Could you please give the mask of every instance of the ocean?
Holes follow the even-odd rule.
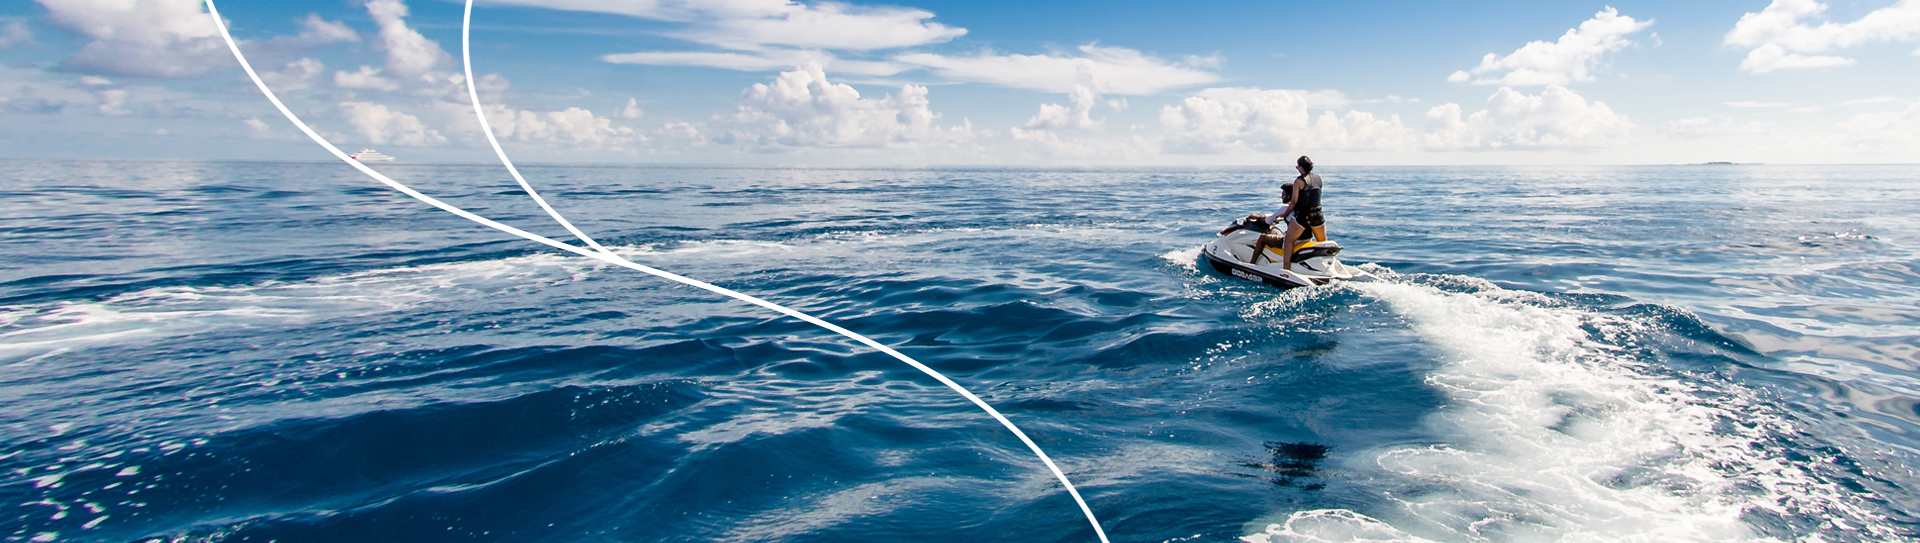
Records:
[[[869,336],[941,371],[1008,415],[1062,467],[1115,541],[1884,541],[1920,538],[1920,214],[1920,166],[1323,167],[1329,234],[1380,280],[1284,291],[1212,272],[1198,252],[1233,217],[1276,209],[1279,168],[1002,169],[998,168],[853,169],[555,165],[524,167],[530,181],[574,223],[629,259],[781,303]],[[7,541],[1094,541],[1094,531],[1051,472],[996,421],[927,375],[830,332],[751,305],[527,242],[430,208],[337,163],[19,160],[0,164],[0,534]],[[399,164],[376,168],[432,196],[554,239],[570,240],[496,165]]]

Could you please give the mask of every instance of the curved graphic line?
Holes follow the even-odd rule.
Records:
[[[1097,519],[1074,485],[1036,443],[1003,415],[978,397],[944,375],[889,347],[837,325],[759,298],[662,270],[631,262],[600,247],[569,224],[567,228],[599,250],[590,251],[494,221],[425,195],[391,179],[349,156],[316,132],[291,111],[261,79],[240,50],[212,0],[204,0],[209,12],[222,36],[249,77],[277,109],[311,139],[344,162],[387,186],[442,210],[495,229],[562,250],[709,291],[762,307],[834,332],[891,356],[928,375],[955,391],[989,414],[1023,442],[1049,469],[1063,485],[1082,510],[1102,543],[1108,543],[1108,539]],[[558,219],[558,215],[542,201],[542,206]],[[532,193],[532,188],[521,181],[523,187]],[[463,26],[463,54],[465,50],[465,31]],[[470,21],[471,5],[469,0],[467,11]],[[499,152],[498,142],[494,141],[495,150]],[[477,93],[470,93],[475,98],[477,107]]]
[[[467,0],[462,31],[462,58],[466,85],[476,116],[485,135],[497,156],[516,181],[524,190],[546,213],[578,238],[597,251],[609,255],[614,255],[611,251],[602,246],[567,220],[559,213],[527,182],[508,157],[498,141],[482,108],[473,74],[470,50],[470,25],[472,10],[472,0]]]

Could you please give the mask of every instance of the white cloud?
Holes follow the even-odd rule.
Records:
[[[21,21],[11,21],[0,27],[0,48],[6,48],[18,44],[30,42],[34,39],[32,32]]]
[[[1146,95],[1178,88],[1210,83],[1220,80],[1216,74],[1149,56],[1138,51],[1121,47],[1105,47],[1090,43],[1078,49],[1085,56],[998,54],[982,53],[970,56],[950,56],[928,53],[914,53],[895,56],[894,61],[927,68],[948,79],[1046,91],[1056,93],[1068,93],[1077,85],[1084,85],[1101,94]]]
[[[1619,14],[1615,8],[1607,7],[1592,18],[1569,30],[1555,42],[1532,41],[1505,56],[1489,53],[1482,60],[1480,64],[1469,71],[1457,71],[1447,78],[1452,82],[1470,82],[1481,85],[1533,86],[1538,85],[1566,85],[1574,82],[1594,80],[1590,72],[1599,65],[1604,55],[1632,44],[1625,37],[1651,26],[1653,21],[1640,21]],[[1496,78],[1488,74],[1503,73]]]
[[[724,17],[676,35],[682,39],[731,49],[752,50],[771,45],[838,50],[866,50],[899,48],[945,42],[965,34],[967,30],[925,21],[934,15],[922,10],[890,7],[860,8],[838,3],[819,3],[808,5],[779,1],[762,3],[775,8],[743,17]]]
[[[1083,85],[1075,85],[1069,94],[1070,107],[1053,104],[1042,104],[1037,114],[1026,122],[1025,129],[1065,129],[1100,130],[1105,126],[1103,121],[1095,120],[1090,117],[1091,111],[1099,101],[1099,97],[1090,87]],[[1016,131],[1015,136],[1020,136]]]
[[[931,111],[926,86],[904,85],[897,94],[877,99],[862,98],[850,85],[830,83],[819,65],[809,65],[798,70],[783,72],[770,84],[755,84],[744,92],[736,112],[729,117],[714,119],[726,128],[721,142],[747,144],[762,147],[875,147],[967,139],[971,137],[971,127],[943,128],[935,124],[941,116]]]
[[[700,66],[742,71],[767,71],[790,68],[808,63],[823,63],[831,56],[821,52],[811,51],[779,51],[762,53],[714,52],[639,52],[603,55],[602,60],[609,63],[666,66]]]
[[[266,56],[298,55],[320,46],[335,43],[360,41],[360,35],[344,23],[324,20],[318,14],[310,13],[298,23],[301,30],[297,34],[279,36],[253,43],[243,43],[243,48],[251,58]]]
[[[592,149],[645,141],[644,137],[632,129],[613,125],[610,119],[599,117],[585,109],[573,107],[558,111],[538,112],[511,109],[505,106],[493,105],[486,107],[489,125],[493,128],[497,137],[503,140],[567,145],[575,148]]]
[[[343,23],[327,21],[321,18],[318,14],[311,13],[300,23],[302,31],[290,40],[305,45],[318,45],[339,42],[356,42],[360,40],[358,33]]]
[[[310,88],[317,77],[324,72],[324,65],[316,59],[308,57],[286,63],[281,69],[261,71],[258,75],[277,93],[289,92]]]
[[[627,103],[616,112],[614,116],[620,119],[628,120],[637,119],[643,116],[644,112],[639,106],[636,98],[629,98]]]
[[[387,53],[385,70],[397,76],[410,78],[424,76],[436,67],[444,63],[451,63],[451,57],[434,41],[428,39],[405,23],[405,18],[409,13],[409,8],[400,0],[367,0],[365,4],[367,11],[379,27],[380,45]]]
[[[232,58],[200,0],[39,0],[55,23],[91,40],[58,66],[59,70],[84,73],[150,77],[186,77],[233,66]],[[248,44],[256,53],[271,55],[291,54],[328,43],[359,40],[357,33],[342,23],[327,21],[312,13],[300,22],[301,32]],[[17,21],[0,32],[0,46],[13,39],[32,39]]]
[[[1915,101],[1902,110],[1886,111],[1860,114],[1838,123],[1837,128],[1846,151],[1867,153],[1885,153],[1881,155],[1900,162],[1920,160],[1920,101]]]
[[[119,116],[131,115],[131,111],[127,107],[129,92],[124,89],[106,89],[98,92],[99,99],[98,110],[102,115]]]
[[[1746,13],[1724,39],[1726,44],[1753,48],[1740,66],[1741,70],[1751,73],[1765,73],[1781,69],[1830,67],[1852,65],[1857,61],[1847,57],[1815,54],[1877,42],[1920,42],[1920,0],[1901,0],[1890,6],[1873,11],[1851,23],[1824,22],[1813,27],[1804,20],[1822,15],[1829,6],[1815,0],[1775,0],[1762,11]]]
[[[1746,109],[1760,109],[1783,108],[1792,105],[1788,103],[1776,102],[1738,101],[1726,102],[1722,104],[1731,107]]]
[[[58,66],[63,70],[87,73],[155,77],[180,77],[200,74],[212,69],[231,66],[233,61],[211,20],[198,0],[39,0],[55,23],[92,40]]]
[[[343,102],[338,105],[348,121],[369,144],[376,145],[394,144],[405,146],[427,146],[447,143],[447,139],[437,131],[425,125],[418,117],[388,108],[384,105],[366,102]]]
[[[809,64],[818,64],[835,72],[861,75],[884,76],[897,74],[907,68],[896,63],[884,62],[842,60],[827,52],[779,49],[749,53],[727,52],[636,52],[604,55],[601,60],[612,63],[669,66],[700,66],[743,71],[767,71],[792,69]]]
[[[1391,150],[1412,146],[1412,137],[1396,115],[1382,120],[1367,112],[1349,111],[1343,115],[1329,111],[1349,104],[1344,96],[1334,91],[1269,90],[1250,88],[1211,88],[1199,92],[1177,104],[1164,107],[1159,118],[1167,131],[1161,146],[1167,152],[1208,154],[1241,151],[1270,152],[1300,152],[1316,150]],[[1310,112],[1316,109],[1324,110],[1317,119]]]
[[[363,65],[357,72],[335,71],[333,82],[336,87],[347,89],[392,91],[400,88],[399,84],[392,80],[381,75],[381,69]]]
[[[736,50],[757,50],[768,47],[837,50],[862,50],[891,49],[946,42],[965,34],[967,30],[929,21],[935,14],[919,9],[883,6],[865,7],[835,2],[802,3],[783,0],[496,0],[492,3],[578,11],[612,13],[659,20],[687,23],[690,28],[669,34],[690,41]]]
[[[264,134],[270,131],[270,126],[266,123],[257,118],[248,118],[241,121],[247,126],[252,133],[257,134]]]
[[[1764,44],[1751,51],[1741,64],[1739,69],[1751,73],[1766,73],[1779,69],[1840,67],[1854,65],[1857,61],[1850,58],[1827,55],[1803,55],[1789,52],[1780,44]]]
[[[1011,140],[1024,145],[1030,149],[1037,149],[1046,154],[1062,154],[1069,146],[1054,132],[1043,130],[1024,130],[1019,127],[1013,127],[1008,130]]]
[[[1538,95],[1527,95],[1503,86],[1489,98],[1487,109],[1464,116],[1459,105],[1450,103],[1432,108],[1427,114],[1429,121],[1425,137],[1428,148],[1446,149],[1568,149],[1603,147],[1623,143],[1632,125],[1624,116],[1616,114],[1602,102],[1591,101],[1561,86],[1549,85]]]

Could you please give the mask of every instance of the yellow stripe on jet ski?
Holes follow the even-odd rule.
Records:
[[[1294,247],[1293,252],[1297,253],[1305,249],[1310,248],[1318,244],[1318,241],[1310,240],[1306,240],[1298,244]],[[1274,254],[1277,255],[1281,254],[1281,248],[1277,247],[1267,247],[1265,250]]]

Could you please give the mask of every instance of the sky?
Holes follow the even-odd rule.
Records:
[[[474,11],[474,69],[489,121],[515,161],[836,165],[1273,165],[1306,153],[1322,164],[1663,164],[1717,161],[1773,163],[1920,163],[1920,0],[1786,0],[1674,2],[1164,2],[1086,1],[482,0]],[[329,157],[276,112],[241,71],[199,0],[0,0],[0,157],[325,160]],[[343,149],[371,147],[408,162],[487,162],[492,157],[468,100],[459,54],[462,3],[439,0],[217,1],[249,60],[296,113]]]

